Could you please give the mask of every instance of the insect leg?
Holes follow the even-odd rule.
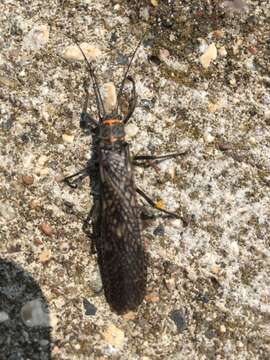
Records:
[[[172,212],[170,212],[164,209],[159,208],[153,200],[140,189],[137,186],[136,188],[136,192],[144,198],[150,205],[151,206],[156,209],[172,217],[177,218],[181,218],[180,216]]]
[[[132,162],[134,166],[149,167],[153,167],[158,174],[159,170],[158,164],[164,161],[172,158],[176,158],[178,156],[186,154],[186,152],[182,152],[184,153],[177,153],[162,155],[158,156],[146,155],[136,156],[134,157]],[[157,160],[159,161],[154,161]]]
[[[99,226],[98,222],[99,220],[99,200],[96,198],[92,207],[90,210],[88,215],[86,219],[84,220],[82,229],[91,240],[91,253],[94,254],[96,253],[96,240],[99,236],[98,232]],[[92,225],[92,227],[93,231],[90,230],[90,225]]]
[[[185,152],[179,153],[175,153],[163,155],[158,156],[152,155],[143,155],[135,156],[133,159],[133,163],[134,165],[138,165],[141,163],[137,163],[138,159],[140,161],[147,160],[162,160],[159,162],[164,161],[173,158],[175,158],[179,156],[184,155],[186,154],[186,150]]]
[[[128,80],[132,82],[132,92],[131,99],[129,104],[128,113],[125,118],[123,122],[126,124],[132,115],[136,107],[137,103],[137,99],[136,88],[134,79],[130,76],[128,76],[127,79]]]
[[[85,177],[89,176],[89,167],[87,167],[72,175],[64,178],[62,181],[63,181],[72,188],[77,188],[78,186],[82,181]]]

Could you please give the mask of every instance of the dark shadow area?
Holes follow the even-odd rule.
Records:
[[[45,298],[39,286],[32,276],[21,267],[13,262],[5,259],[0,259],[0,360],[22,360],[26,359],[37,360],[46,360],[51,359],[51,345],[48,306]]]

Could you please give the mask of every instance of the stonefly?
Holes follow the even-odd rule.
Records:
[[[93,205],[84,224],[84,230],[91,223],[92,228],[91,237],[97,252],[97,257],[106,299],[112,310],[120,314],[132,310],[136,310],[143,300],[146,291],[147,273],[146,254],[142,237],[141,212],[137,202],[136,193],[140,194],[151,206],[172,217],[180,217],[175,214],[160,208],[140,189],[134,184],[133,167],[143,162],[160,161],[182,155],[184,153],[176,153],[159,156],[142,155],[131,158],[129,150],[129,145],[125,140],[125,125],[133,114],[137,101],[135,82],[132,77],[128,75],[131,64],[142,41],[143,37],[135,49],[126,70],[117,95],[117,102],[115,108],[111,113],[107,114],[105,110],[98,83],[94,70],[76,39],[73,39],[84,57],[93,86],[98,112],[98,121],[87,113],[89,97],[88,87],[86,87],[86,97],[80,121],[81,128],[89,130],[93,136],[91,156],[86,168],[71,176],[66,177],[64,181],[71,187],[76,188],[85,177],[90,176],[93,200]],[[121,116],[119,106],[124,87],[126,81],[131,81],[132,88],[127,115]]]

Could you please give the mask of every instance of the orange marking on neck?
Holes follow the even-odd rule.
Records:
[[[109,119],[102,122],[104,123],[102,124],[106,125],[110,125],[118,123],[122,123],[122,121],[118,119]]]

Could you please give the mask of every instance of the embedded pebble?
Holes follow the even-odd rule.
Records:
[[[233,0],[231,1],[224,1],[219,5],[223,8],[229,12],[244,12],[248,11],[248,6],[244,0]]]
[[[258,51],[256,47],[251,46],[251,47],[248,48],[249,52],[253,55],[256,55]]]
[[[59,248],[62,254],[68,253],[70,249],[70,247],[68,243],[66,242],[62,242],[59,244]]]
[[[211,43],[206,50],[200,58],[200,61],[202,65],[204,68],[208,68],[212,61],[216,59],[217,55],[217,49],[214,43]]]
[[[221,269],[221,267],[219,265],[215,264],[213,264],[210,269],[210,270],[213,274],[218,275],[220,273]]]
[[[127,138],[131,138],[135,137],[139,130],[139,129],[137,125],[132,123],[130,123],[126,125],[125,130],[125,131]]]
[[[217,146],[219,150],[223,151],[227,151],[232,149],[232,145],[229,143],[219,143]]]
[[[170,56],[170,52],[166,49],[160,49],[159,54],[159,58],[164,61]]]
[[[36,199],[32,199],[29,204],[30,209],[35,210],[41,207],[40,201]]]
[[[6,62],[5,58],[0,54],[0,66],[3,66]]]
[[[10,204],[6,203],[0,203],[0,216],[2,216],[5,220],[9,221],[15,218],[16,214],[15,210],[13,208]]]
[[[220,332],[222,333],[226,333],[226,327],[223,325],[221,325],[220,328]]]
[[[85,315],[89,316],[89,315],[91,316],[95,315],[97,310],[96,307],[85,298],[83,300],[83,304],[85,311]]]
[[[213,113],[214,112],[218,110],[219,106],[219,104],[215,103],[213,103],[209,102],[208,104],[208,108],[209,112]]]
[[[92,274],[89,285],[91,289],[95,294],[99,294],[102,291],[103,287],[101,278],[100,273],[97,269],[94,273],[93,271]]]
[[[148,21],[150,16],[149,9],[148,7],[141,7],[140,10],[140,17],[144,19],[147,22]]]
[[[158,0],[150,0],[150,3],[155,7],[159,6],[158,5]]]
[[[49,345],[49,341],[47,339],[43,339],[40,341],[40,345],[43,347],[45,347]]]
[[[239,246],[237,242],[235,241],[233,241],[229,243],[229,247],[230,255],[233,257],[237,258],[239,255]]]
[[[174,322],[177,328],[178,332],[180,332],[184,331],[187,327],[186,320],[182,312],[183,311],[178,310],[174,310],[170,313],[170,317]]]
[[[8,313],[4,312],[5,311],[0,311],[0,323],[3,322],[7,321],[8,319],[9,321],[9,317]]]
[[[154,106],[153,102],[151,100],[145,99],[141,99],[141,103],[142,107],[143,107],[148,110],[152,109]]]
[[[50,260],[52,255],[51,250],[46,250],[42,251],[39,255],[39,261],[42,263],[46,263]]]
[[[14,79],[3,76],[0,76],[0,85],[4,87],[7,87],[12,89],[16,89],[17,85],[18,87],[18,82],[15,80]]]
[[[23,46],[25,49],[32,50],[38,50],[43,47],[45,46],[49,39],[49,27],[46,25],[38,25],[40,26],[36,26],[24,37],[23,42]]]
[[[44,309],[44,305],[41,299],[35,299],[33,300],[28,302],[22,307],[21,311],[21,315],[22,319],[25,324],[26,325],[30,327],[37,326],[46,327],[50,326],[49,315]]]
[[[213,36],[215,36],[217,38],[223,38],[224,36],[224,31],[222,30],[216,30],[213,32]]]
[[[105,341],[106,342],[112,346],[117,348],[120,349],[123,347],[125,339],[125,336],[123,331],[115,326],[114,324],[109,324],[106,328],[102,335]]]
[[[80,44],[80,46],[86,57],[89,61],[94,60],[96,60],[99,56],[100,58],[101,53],[100,49],[96,46],[91,45],[87,43],[84,42]],[[66,60],[84,60],[84,58],[79,48],[75,45],[70,45],[72,46],[68,46],[63,50],[62,55]]]
[[[205,39],[200,38],[198,39],[199,43],[199,50],[202,54],[203,53],[207,50],[208,46],[208,44]]]
[[[124,65],[128,64],[129,60],[128,56],[120,54],[119,53],[116,59],[116,63],[120,65]]]
[[[270,119],[270,110],[265,110],[264,115],[265,119],[268,119],[266,120]]]
[[[115,85],[111,82],[107,82],[109,83],[105,83],[102,87],[102,94],[103,102],[105,109],[106,113],[111,113],[114,109],[116,105],[117,101],[117,95]]]
[[[164,236],[165,234],[165,229],[163,224],[159,224],[156,228],[155,230],[154,228],[153,234],[156,236]]]
[[[129,312],[122,315],[124,316],[122,316],[124,320],[128,321],[131,320],[135,320],[136,316],[136,313],[132,311]]]
[[[212,135],[207,131],[206,131],[203,136],[206,143],[210,143],[214,141],[215,137]]]
[[[52,228],[47,223],[43,223],[38,226],[38,227],[41,231],[42,232],[46,235],[50,237],[52,236]]]
[[[153,293],[146,295],[145,298],[146,301],[152,303],[158,302],[159,300],[159,296]]]
[[[74,139],[74,136],[73,135],[63,134],[62,137],[63,141],[67,143],[73,143]]]
[[[223,46],[219,48],[218,53],[221,55],[219,56],[225,57],[227,55],[227,51],[225,47]]]
[[[38,246],[43,245],[43,241],[41,239],[37,238],[36,237],[33,241],[36,246]]]
[[[167,289],[167,290],[171,292],[171,291],[175,289],[175,284],[176,286],[175,279],[173,278],[169,279],[165,279],[164,282]]]
[[[249,57],[251,58],[246,59],[244,63],[247,69],[253,71],[257,70],[256,69],[255,65],[253,61],[254,60],[253,57]]]
[[[26,185],[32,185],[34,181],[34,180],[33,176],[29,175],[23,175],[22,178],[22,182]]]

